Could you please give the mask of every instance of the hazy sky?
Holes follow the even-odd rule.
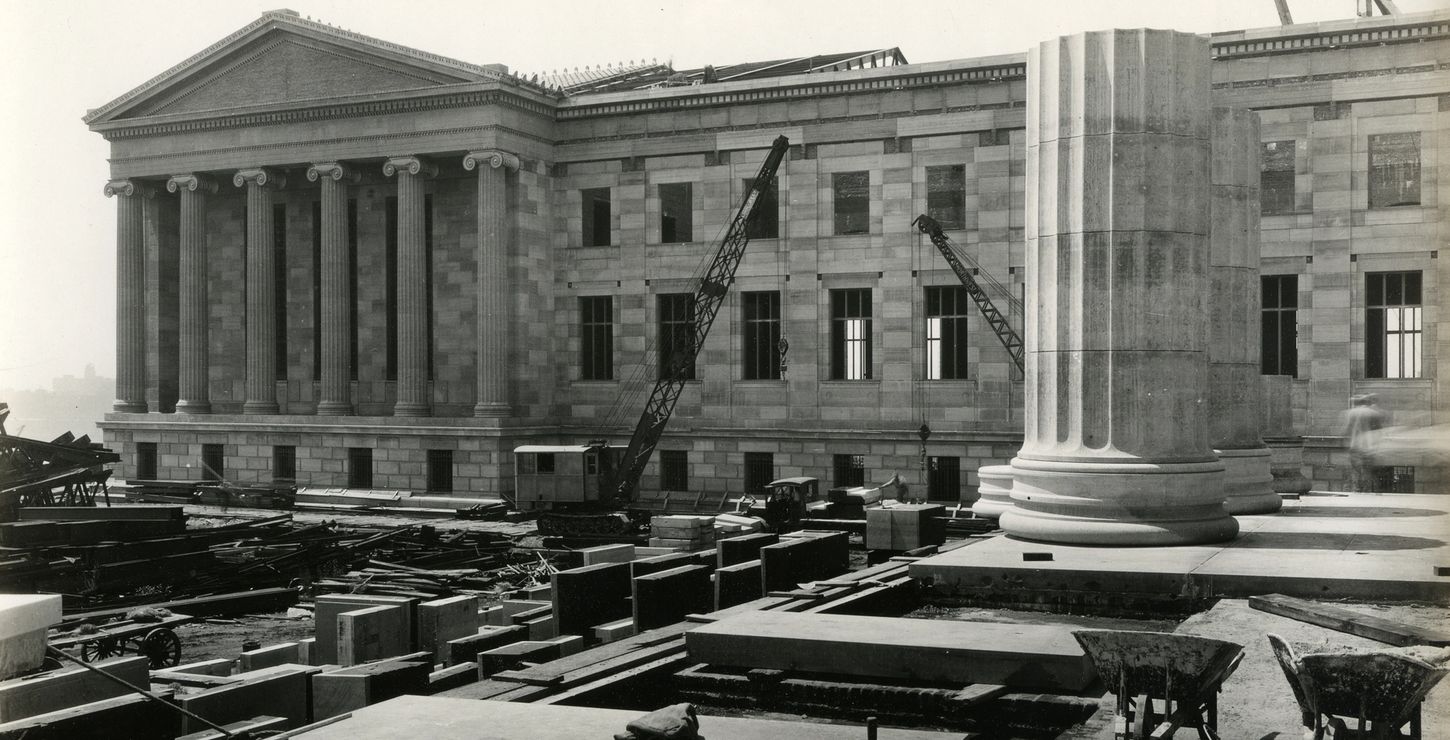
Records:
[[[100,192],[108,177],[106,141],[86,128],[80,118],[256,19],[262,12],[284,6],[332,25],[472,63],[503,63],[521,74],[646,58],[672,62],[679,68],[898,46],[910,62],[927,62],[1023,51],[1038,41],[1060,34],[1110,27],[1158,27],[1205,33],[1279,24],[1272,0],[1018,0],[1006,2],[845,0],[611,1],[521,0],[503,3],[486,0],[232,0],[208,3],[146,0],[0,0],[0,144],[7,169],[0,177],[0,388],[44,387],[55,375],[80,374],[89,362],[103,375],[114,374],[115,205]],[[1353,17],[1356,0],[1288,0],[1297,22]],[[1445,7],[1450,0],[1396,0],[1405,13]]]

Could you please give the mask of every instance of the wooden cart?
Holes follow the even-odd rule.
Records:
[[[129,654],[149,657],[152,670],[180,665],[181,643],[173,628],[194,620],[190,615],[173,614],[162,619],[154,621],[129,620],[107,623],[90,632],[74,632],[52,640],[51,646],[61,650],[77,651],[82,660],[89,662]]]

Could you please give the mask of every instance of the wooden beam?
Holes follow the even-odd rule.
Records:
[[[1287,4],[1287,0],[1275,0],[1275,3],[1281,25],[1292,25],[1294,22],[1289,8]]]
[[[1249,597],[1249,606],[1254,609],[1397,646],[1429,645],[1439,647],[1450,646],[1450,633],[1412,626],[1332,605],[1317,603],[1277,594]]]

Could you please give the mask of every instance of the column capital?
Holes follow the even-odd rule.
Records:
[[[109,180],[103,187],[103,192],[106,197],[112,197],[118,195],[131,197],[129,196],[153,197],[156,191],[152,185],[143,181],[128,179]]]
[[[351,167],[340,162],[313,162],[311,167],[307,167],[307,182],[316,182],[328,176],[337,182],[355,183],[362,179],[362,173]]]
[[[428,177],[436,176],[438,171],[437,166],[417,156],[402,156],[388,159],[383,166],[384,175],[390,177],[400,170],[404,170],[411,174],[416,176],[420,175]]]
[[[513,170],[520,170],[520,161],[519,157],[511,153],[495,149],[484,149],[486,150],[470,151],[463,159],[463,165],[466,170],[472,171],[480,165],[485,163],[494,168],[502,167]]]
[[[279,189],[285,187],[285,175],[280,171],[268,168],[253,168],[240,170],[233,176],[233,185],[240,188],[250,182],[264,187],[269,186]]]
[[[209,177],[196,174],[178,174],[168,179],[166,187],[168,191],[174,193],[184,190],[192,192],[216,193],[218,188],[217,183]]]

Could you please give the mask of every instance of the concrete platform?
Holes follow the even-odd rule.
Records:
[[[638,711],[433,697],[403,696],[355,711],[349,719],[294,736],[308,740],[391,740],[402,737],[417,737],[432,740],[600,740],[625,731],[626,724],[647,712]],[[700,716],[700,734],[705,737],[738,740],[859,740],[866,735],[863,727],[748,718]],[[879,733],[880,740],[944,740],[960,738],[963,734],[882,728]]]
[[[1000,536],[912,563],[908,571],[913,578],[930,580],[934,595],[945,600],[1104,608],[1110,610],[1116,605],[1192,608],[1207,599],[1279,593],[1304,598],[1374,601],[1419,601],[1450,605],[1450,497],[1427,495],[1355,494],[1312,496],[1287,502],[1279,514],[1238,517],[1241,533],[1231,542],[1209,545],[1149,547],[1106,547],[1045,544]]]

